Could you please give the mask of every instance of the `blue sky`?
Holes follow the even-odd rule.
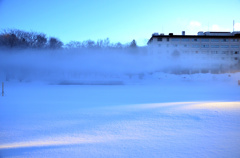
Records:
[[[197,34],[198,31],[233,31],[233,20],[235,20],[235,30],[240,30],[240,0],[114,0],[29,0],[0,0],[0,30],[7,29],[21,29],[27,31],[43,32],[49,36],[53,36],[58,38],[66,44],[72,40],[81,41],[90,39],[95,40],[109,38],[111,42],[117,42],[126,43],[135,39],[138,45],[144,45],[154,32],[162,33],[169,34],[167,33],[181,34],[181,31],[185,30],[187,34]]]

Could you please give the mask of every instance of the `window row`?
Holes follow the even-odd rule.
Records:
[[[222,54],[231,55],[235,55],[239,54],[239,51],[184,51],[184,53],[193,53],[208,54]]]
[[[198,41],[205,42],[211,42],[209,41],[214,42],[237,42],[240,40],[238,39],[217,39],[219,38],[213,39],[215,38],[211,39],[209,39],[205,38],[207,39],[203,38],[205,39],[193,38],[173,38],[169,39],[171,38],[166,38],[166,41],[183,41],[187,42],[187,41],[191,42],[189,41],[196,42],[200,42]],[[163,38],[161,37],[159,37],[158,36],[157,41],[163,41]]]
[[[171,45],[169,44],[166,45],[162,44],[164,45],[158,44],[159,47],[163,46],[166,47],[164,46],[169,47],[178,47],[178,46],[182,47],[186,47],[199,48],[239,48],[239,45],[211,45],[205,44],[201,45],[195,44],[191,45],[183,44],[184,45],[172,44]]]

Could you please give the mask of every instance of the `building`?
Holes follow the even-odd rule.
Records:
[[[198,35],[186,35],[184,30],[181,35],[173,35],[173,33],[169,33],[169,35],[154,33],[148,42],[148,46],[150,54],[158,54],[161,59],[161,57],[170,59],[175,57],[174,61],[178,58],[186,62],[195,61],[192,65],[185,66],[182,67],[178,65],[178,68],[174,70],[169,70],[174,72],[178,71],[183,72],[194,73],[192,72],[213,73],[240,72],[240,31],[230,32],[198,32]],[[166,67],[165,71],[169,71]]]

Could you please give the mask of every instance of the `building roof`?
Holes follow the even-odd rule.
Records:
[[[162,34],[159,35],[157,34],[155,32],[149,40],[147,44],[149,44],[153,39],[154,38],[240,38],[240,32],[232,32],[234,33],[228,32],[206,32],[204,35],[204,33],[201,35],[173,35],[173,33],[169,33],[169,35],[166,35]],[[228,33],[232,35],[214,35],[215,34],[225,34]],[[212,34],[212,35],[208,35],[211,34]]]

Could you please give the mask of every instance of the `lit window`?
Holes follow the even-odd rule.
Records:
[[[221,48],[229,48],[229,46],[227,45],[221,45]]]
[[[228,54],[228,51],[222,51],[222,54]]]
[[[211,39],[212,42],[219,42],[219,39]]]
[[[187,38],[183,38],[182,41],[189,41],[189,39]]]
[[[192,41],[197,42],[199,40],[195,38],[196,39],[192,39]]]
[[[240,40],[236,39],[232,39],[229,41],[234,42],[238,42]]]
[[[211,48],[219,48],[219,45],[211,45]]]
[[[229,41],[227,40],[229,39],[223,39],[220,41],[225,42]]]
[[[209,42],[209,39],[201,39],[202,42]]]
[[[199,45],[192,45],[193,48],[199,48]]]
[[[179,39],[177,38],[172,38],[172,41],[179,41]]]
[[[201,45],[202,48],[209,48],[209,45]]]

